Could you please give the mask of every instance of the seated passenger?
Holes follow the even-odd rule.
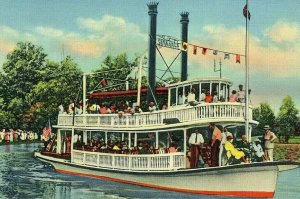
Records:
[[[187,97],[188,103],[193,106],[197,104],[195,93],[195,89],[193,88],[192,88]]]
[[[233,139],[232,135],[227,135],[227,141],[225,143],[225,148],[228,159],[228,163],[231,164],[236,164],[242,162],[240,161],[246,162],[245,157],[245,156],[244,152],[240,151],[234,147],[233,143],[232,145]]]
[[[219,100],[217,93],[217,91],[214,91],[213,100],[214,103],[218,102]]]
[[[211,103],[212,101],[212,97],[209,91],[207,91],[205,99],[206,104],[207,103]]]
[[[245,134],[244,133],[241,137],[241,140],[237,142],[236,146],[238,150],[242,151],[244,152],[246,157],[250,157],[250,144],[247,140],[247,138]]]
[[[261,162],[266,160],[263,149],[261,145],[261,141],[258,139],[256,139],[252,146],[254,152],[253,161],[256,162]]]
[[[232,90],[232,93],[229,97],[229,102],[237,102],[238,100],[238,98],[236,90]]]
[[[168,149],[168,153],[173,153],[177,152],[177,147],[176,143],[172,142],[169,148]]]
[[[149,105],[148,110],[149,112],[153,112],[153,111],[157,110],[156,105],[155,107],[154,102],[150,102]]]
[[[204,102],[206,97],[206,91],[207,90],[203,89],[202,88],[200,98],[200,102]]]
[[[107,109],[105,105],[103,104],[105,103],[101,103],[100,108],[100,114],[107,114]]]

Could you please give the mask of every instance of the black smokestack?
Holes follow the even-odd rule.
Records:
[[[147,100],[148,102],[153,101],[153,97],[154,99],[156,95],[156,48],[156,30],[157,24],[156,20],[157,14],[157,10],[158,2],[149,2],[151,3],[147,4],[148,8],[148,14],[150,17],[149,37],[149,51],[148,72],[148,82],[149,84],[147,94]]]
[[[188,29],[189,17],[188,19],[189,13],[187,12],[183,12],[179,15],[181,15],[181,19],[180,22],[182,25],[181,38],[182,42],[188,42]],[[183,81],[187,80],[187,51],[182,51],[181,62],[181,81]]]

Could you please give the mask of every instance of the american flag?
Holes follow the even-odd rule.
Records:
[[[51,132],[51,128],[49,127],[45,127],[43,130],[43,137],[45,141],[48,141],[50,137]]]

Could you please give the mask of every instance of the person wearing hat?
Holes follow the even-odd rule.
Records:
[[[265,150],[265,156],[268,162],[269,161],[273,161],[273,156],[274,142],[277,137],[276,136],[271,130],[270,126],[269,125],[265,125],[264,128],[265,134],[264,132]]]
[[[231,134],[227,134],[227,138],[226,136],[227,142],[226,140],[225,145],[224,147],[226,151],[226,156],[227,154],[229,164],[234,164],[242,162],[246,163],[247,162],[245,158],[245,153],[243,151],[239,151],[239,150],[235,148],[232,142],[233,142],[233,136]]]
[[[261,141],[260,139],[256,139],[253,143],[252,146],[254,153],[254,161],[260,162],[265,160],[264,152],[262,147],[261,145]]]

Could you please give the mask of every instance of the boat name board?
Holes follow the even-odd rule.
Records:
[[[181,44],[181,40],[178,40],[178,39],[171,36],[165,35],[156,35],[157,42],[156,45],[159,46],[173,49],[180,50]]]

